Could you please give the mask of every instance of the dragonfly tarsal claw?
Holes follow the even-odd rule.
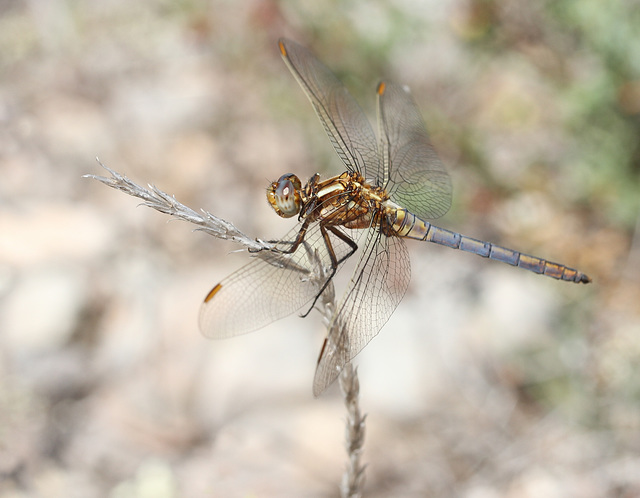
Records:
[[[266,250],[270,249],[270,244],[258,238],[255,238],[256,242],[260,247],[254,248],[256,247],[249,247],[248,250],[249,253],[258,253],[264,250]]]

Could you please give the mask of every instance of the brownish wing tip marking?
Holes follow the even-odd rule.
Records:
[[[278,41],[278,45],[281,53],[283,57],[287,57],[287,51],[284,45],[284,39],[283,41],[282,39]]]
[[[207,295],[204,300],[204,303],[208,303],[220,290],[222,287],[220,283],[218,283]]]
[[[380,82],[378,85],[377,90],[378,95],[383,95],[384,91],[385,91],[386,85],[384,82]]]

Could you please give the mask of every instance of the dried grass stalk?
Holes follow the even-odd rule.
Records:
[[[272,245],[266,242],[248,237],[231,223],[219,218],[204,210],[199,213],[180,203],[172,196],[151,185],[146,188],[140,186],[126,177],[109,168],[97,159],[98,163],[112,176],[83,175],[85,177],[95,179],[106,185],[143,200],[143,205],[195,225],[201,230],[215,237],[235,242],[244,246],[255,257],[261,257],[268,261]],[[356,371],[349,362],[341,372],[339,380],[348,414],[346,429],[346,445],[348,456],[348,463],[343,476],[341,487],[341,497],[356,498],[362,496],[362,487],[364,483],[364,466],[359,462],[364,442],[365,416],[361,415],[358,401],[359,391],[359,383]],[[317,304],[326,324],[330,323],[335,306],[335,294],[333,285],[328,285]],[[304,269],[306,278],[316,278],[319,283],[326,281],[326,270],[320,258],[316,256],[315,272],[308,273],[309,269]]]

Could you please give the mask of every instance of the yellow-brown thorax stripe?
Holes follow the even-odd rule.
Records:
[[[361,229],[368,228],[373,221],[378,222],[377,216],[383,212],[381,204],[389,198],[382,188],[371,186],[359,173],[347,172],[318,183],[310,181],[305,188],[304,202],[301,217],[305,219],[311,218],[311,221],[321,221],[325,224],[332,225],[340,225],[353,229]]]

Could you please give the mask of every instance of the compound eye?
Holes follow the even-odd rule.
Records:
[[[300,196],[301,182],[294,174],[284,174],[277,182],[273,182],[267,191],[267,197],[269,202],[278,215],[287,218],[294,216],[300,212],[301,206],[301,194]]]

